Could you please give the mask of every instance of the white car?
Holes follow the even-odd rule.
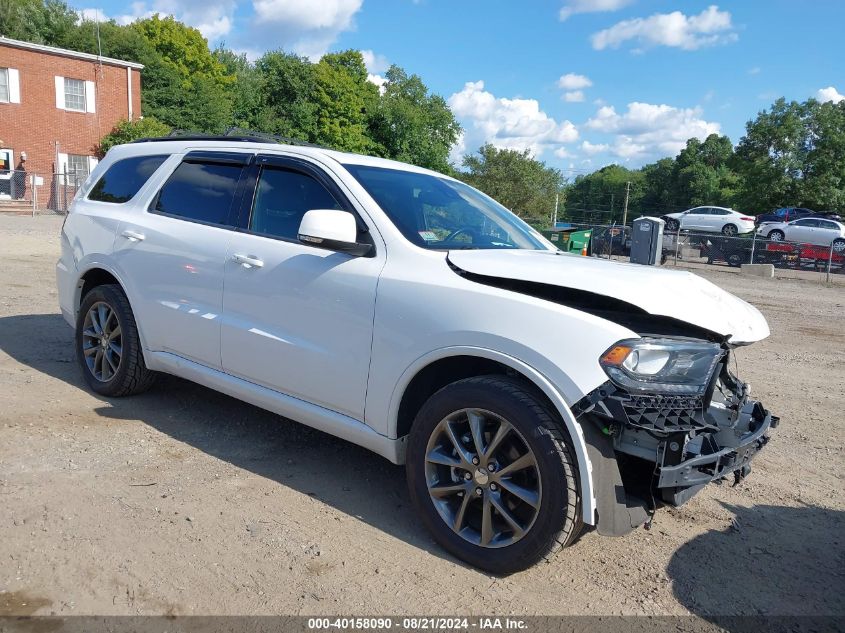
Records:
[[[149,389],[158,371],[180,376],[373,450],[396,464],[405,464],[412,502],[421,520],[445,549],[475,566],[501,574],[525,568],[571,542],[586,524],[604,535],[622,535],[647,521],[658,504],[680,505],[713,479],[744,477],[778,419],[749,397],[747,387],[731,373],[732,348],[762,340],[770,330],[757,309],[694,274],[565,254],[492,199],[458,180],[406,164],[312,147],[277,144],[257,137],[154,139],[112,148],[76,196],[62,231],[57,277],[61,311],[76,333],[76,351],[84,380],[94,392],[114,398]],[[344,463],[325,466],[336,471],[340,487]]]
[[[666,222],[666,230],[671,232],[679,229],[694,232],[712,232],[721,233],[727,236],[733,236],[754,231],[755,227],[754,218],[729,208],[710,206],[699,206],[683,212],[667,214],[663,218]]]
[[[845,252],[845,225],[839,222],[822,218],[802,218],[791,222],[771,223],[764,223],[757,229],[757,234],[773,241],[789,241],[829,247],[832,246],[834,251],[838,253]]]

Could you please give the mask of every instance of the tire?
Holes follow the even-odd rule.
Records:
[[[840,254],[845,252],[845,239],[841,238],[838,238],[832,241],[832,247],[834,252]]]
[[[743,260],[744,259],[741,255],[737,254],[732,254],[727,257],[727,263],[732,267],[740,267],[744,263]]]
[[[680,228],[680,224],[678,220],[673,218],[667,218],[665,227],[667,231],[673,232],[677,232]]]
[[[731,237],[737,236],[738,232],[738,226],[731,224],[727,224],[721,228],[721,233],[726,236]]]
[[[102,395],[116,397],[138,394],[148,390],[155,381],[156,373],[149,370],[145,365],[136,323],[126,295],[118,285],[110,284],[95,287],[83,297],[76,324],[76,345],[77,359],[87,385],[94,391]]]
[[[569,436],[557,420],[524,383],[502,376],[481,376],[462,380],[448,385],[429,398],[417,415],[410,433],[406,461],[407,478],[413,505],[427,528],[441,546],[456,557],[478,568],[502,575],[525,569],[543,559],[548,560],[558,551],[576,538],[582,527],[577,468]],[[471,414],[480,430],[481,451],[469,422]],[[501,428],[505,433],[498,445],[493,439]],[[461,444],[465,459],[460,459],[456,441]],[[470,462],[472,454],[480,458],[477,467]],[[507,521],[502,507],[516,523]],[[488,519],[485,530],[485,505]]]
[[[769,240],[777,242],[781,242],[785,240],[785,235],[783,231],[775,229],[769,232],[768,236],[767,236]]]

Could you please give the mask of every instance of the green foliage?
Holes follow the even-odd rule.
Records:
[[[458,174],[464,181],[489,195],[524,219],[540,225],[548,225],[554,209],[555,199],[562,185],[562,177],[560,172],[531,157],[530,151],[500,150],[488,143],[480,148],[477,155],[469,155],[464,158],[463,166],[467,171]]]
[[[63,2],[56,0],[0,0],[0,35],[10,38],[51,45],[57,45],[71,31],[75,30],[78,19],[78,15]]]
[[[404,70],[394,65],[387,71],[384,92],[376,102],[369,121],[369,133],[383,151],[383,155],[400,161],[409,162],[437,171],[449,173],[451,169],[448,158],[451,147],[455,144],[460,133],[460,127],[444,99],[438,95],[430,95],[426,86],[417,75],[408,76]]]
[[[131,142],[138,139],[144,138],[165,136],[171,131],[170,127],[152,117],[145,117],[145,118],[133,121],[123,120],[118,123],[111,132],[102,138],[97,150],[97,154],[101,157],[113,146]]]
[[[170,16],[162,18],[155,15],[146,19],[138,20],[131,24],[131,28],[142,35],[161,57],[164,63],[175,70],[185,80],[198,76],[224,82],[228,77],[225,72],[225,67],[209,49],[207,41],[197,29],[190,27]]]

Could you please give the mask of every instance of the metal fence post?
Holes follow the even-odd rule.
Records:
[[[833,242],[831,242],[828,261],[827,266],[826,279],[826,283],[830,283],[830,278],[832,262],[834,248],[833,246]]]
[[[678,256],[679,256],[680,236],[680,221],[679,224],[676,235],[676,245],[674,259],[674,265],[677,266]]]
[[[750,258],[750,264],[754,264],[754,259],[756,243],[756,229],[753,234],[752,241],[752,246]]]

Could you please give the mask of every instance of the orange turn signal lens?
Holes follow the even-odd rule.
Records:
[[[612,348],[603,355],[600,360],[602,365],[621,366],[621,365],[632,350],[632,348],[624,345],[617,345]]]

